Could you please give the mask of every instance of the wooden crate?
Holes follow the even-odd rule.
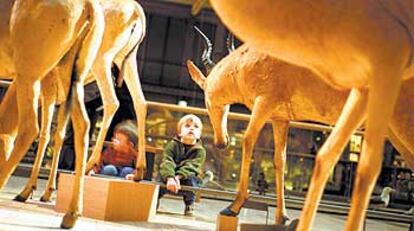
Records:
[[[83,216],[98,219],[112,221],[147,221],[156,212],[156,208],[159,186],[149,183],[139,183],[122,179],[94,177],[92,176],[85,176],[83,210]],[[69,206],[72,193],[74,175],[61,173],[59,177],[59,185],[57,195],[55,211],[59,212],[66,212]]]

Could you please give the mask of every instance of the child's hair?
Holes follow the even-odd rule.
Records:
[[[193,114],[187,114],[180,119],[177,124],[177,133],[179,134],[181,132],[181,128],[184,123],[188,121],[193,121],[191,122],[196,123],[200,126],[200,130],[202,130],[202,126],[203,126],[201,119],[197,116]]]
[[[114,132],[119,132],[124,134],[128,136],[129,140],[129,141],[133,143],[134,147],[137,145],[138,141],[137,128],[136,123],[131,120],[125,120],[117,124],[114,130]]]

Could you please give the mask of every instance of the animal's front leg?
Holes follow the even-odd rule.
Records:
[[[240,173],[240,180],[238,190],[235,201],[231,205],[220,212],[220,214],[228,216],[237,216],[239,213],[243,205],[248,198],[248,194],[249,174],[250,166],[253,149],[260,131],[271,114],[271,110],[269,110],[269,106],[268,101],[260,97],[259,96],[256,100],[252,110],[252,114],[243,140],[242,153],[242,163]]]
[[[111,74],[112,54],[104,57],[102,54],[98,54],[98,55],[93,66],[93,73],[100,91],[104,109],[103,112],[103,117],[100,130],[91,156],[87,163],[86,172],[87,174],[99,161],[103,145],[103,143],[112,120],[119,106],[119,102],[116,95],[112,82]]]
[[[277,204],[276,208],[275,219],[276,224],[284,224],[289,220],[286,209],[285,205],[284,194],[284,174],[286,159],[286,151],[288,132],[288,126],[289,122],[287,120],[279,121],[273,118],[272,123],[275,147],[274,154],[275,179],[276,179]]]
[[[146,173],[146,160],[145,153],[143,154],[139,153],[137,159],[136,171],[133,180],[135,181],[139,181],[143,179]]]
[[[320,200],[327,180],[332,169],[337,161],[338,161],[343,149],[354,131],[361,123],[365,117],[366,113],[366,105],[368,94],[366,91],[361,91],[357,89],[353,89],[350,94],[335,127],[330,135],[319,151],[317,155],[311,181],[299,222],[297,230],[310,230],[316,214],[317,206]]]
[[[147,103],[143,94],[142,89],[137,70],[136,55],[136,48],[129,57],[126,57],[122,74],[129,91],[131,94],[136,115],[137,115],[138,129],[138,150],[136,174],[133,180],[139,180],[143,179],[146,173],[145,145],[145,124],[147,112]]]

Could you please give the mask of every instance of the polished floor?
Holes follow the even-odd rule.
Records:
[[[98,231],[121,230],[121,231],[134,230],[215,230],[215,220],[218,212],[229,203],[225,201],[203,199],[196,206],[195,215],[192,217],[187,217],[183,215],[184,205],[181,199],[169,197],[161,199],[159,211],[149,222],[108,222],[86,218],[81,218],[72,230]],[[20,192],[26,182],[27,178],[17,177],[12,177],[6,186],[0,193],[0,230],[15,231],[21,231],[60,230],[59,226],[61,221],[62,214],[53,211],[54,203],[43,203],[38,200],[43,192],[45,181],[39,180],[38,190],[36,190],[32,198],[25,203],[21,203],[12,201],[15,195]],[[329,231],[342,230],[344,225],[345,217],[323,213],[318,213],[316,219],[313,230],[318,231]],[[408,224],[404,224],[379,220],[368,219],[366,223],[366,230],[369,231],[405,231],[409,229]],[[266,212],[248,209],[243,209],[239,215],[240,223],[247,223],[266,224]],[[288,210],[289,214],[291,218],[296,218],[300,215],[300,210]],[[270,220],[275,215],[273,206],[270,210]]]

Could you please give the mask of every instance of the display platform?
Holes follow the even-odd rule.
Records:
[[[85,176],[83,200],[83,216],[102,220],[115,221],[148,221],[151,216],[155,215],[159,186],[151,183],[140,183],[120,178],[109,177]],[[60,174],[58,188],[55,211],[60,212],[66,212],[71,201],[73,185],[75,176],[71,174]]]
[[[167,195],[161,199],[159,211],[146,222],[109,222],[85,217],[81,217],[78,221],[76,225],[72,230],[110,230],[131,231],[142,230],[144,231],[153,230],[199,231],[216,230],[216,218],[220,210],[228,206],[229,202],[221,200],[203,199],[201,203],[197,203],[195,209],[195,213],[193,217],[187,217],[183,215],[184,205],[182,198],[178,197],[171,197]],[[10,230],[14,231],[33,230],[60,230],[60,224],[63,214],[54,211],[55,202],[49,203],[39,202],[45,186],[45,180],[39,180],[38,188],[34,193],[33,198],[24,203],[16,202],[12,200],[21,190],[25,185],[27,178],[13,176],[5,187],[0,193],[0,230]],[[317,231],[331,231],[342,230],[345,220],[344,216],[322,213],[318,213],[312,230]],[[399,231],[406,231],[410,228],[408,224],[378,220],[368,219],[366,230]],[[266,223],[266,212],[248,209],[243,209],[239,215],[239,224],[245,223],[262,225]],[[300,211],[296,210],[288,209],[288,213],[291,218],[295,218],[299,217]],[[272,223],[275,211],[273,206],[269,208],[269,224]],[[53,201],[57,198],[52,197]]]

